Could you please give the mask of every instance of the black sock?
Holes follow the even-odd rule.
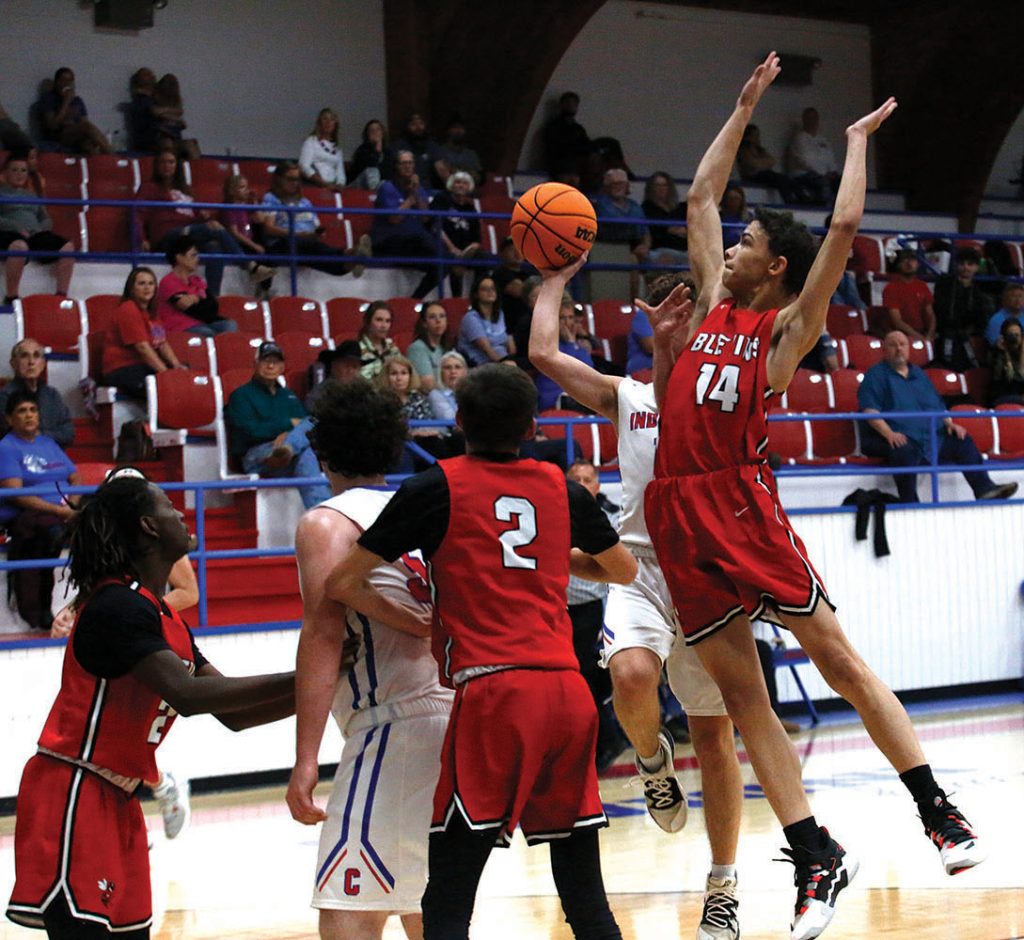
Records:
[[[924,764],[913,768],[899,775],[901,780],[907,788],[915,801],[922,810],[935,808],[935,796],[945,799],[945,794],[935,781],[929,764]]]
[[[828,837],[822,828],[817,823],[813,815],[802,820],[784,827],[783,832],[791,848],[803,848],[811,852],[818,852],[824,849],[828,843]]]

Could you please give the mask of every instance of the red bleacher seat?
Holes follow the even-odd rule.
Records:
[[[575,424],[573,428],[573,436],[575,441],[581,449],[583,458],[589,461],[593,460],[595,451],[598,447],[599,435],[595,425],[587,424]],[[546,424],[541,426],[544,435],[550,439],[564,440],[566,436],[566,424]],[[538,413],[540,418],[578,417],[583,417],[579,412],[553,408]]]
[[[979,405],[986,405],[988,401],[988,393],[991,376],[990,370],[982,367],[976,367],[965,371],[964,376],[969,396],[973,402]]]
[[[97,486],[103,483],[110,471],[114,469],[115,465],[111,463],[90,461],[76,461],[76,467],[78,472],[81,477],[81,485],[88,486]]]
[[[864,370],[852,368],[850,369],[841,369],[831,374],[835,407],[838,412],[855,412],[859,410],[857,396],[859,387],[864,375]]]
[[[867,323],[863,312],[854,307],[837,304],[831,304],[827,311],[826,329],[833,338],[845,338],[851,335],[865,333],[867,329]]]
[[[228,177],[237,173],[238,169],[237,165],[232,161],[214,157],[202,157],[197,160],[186,161],[185,166],[186,179],[190,182],[194,190],[200,184],[213,184],[223,190],[223,184]],[[219,199],[215,201],[223,201]]]
[[[16,333],[18,338],[31,337],[55,353],[66,354],[78,354],[80,336],[87,332],[87,323],[84,317],[84,309],[78,300],[47,294],[25,296],[15,303]]]
[[[369,301],[361,298],[349,297],[336,297],[327,301],[326,308],[330,335],[335,337],[344,335],[355,336],[362,324],[363,309],[368,305]]]
[[[768,421],[768,439],[767,452],[777,454],[786,462],[803,461],[809,459],[810,441],[809,423],[805,421]],[[775,414],[785,415],[795,413],[781,408]]]
[[[618,439],[615,426],[608,422],[603,422],[597,425],[598,431],[600,454],[600,468],[611,468],[618,465]]]
[[[629,376],[634,380],[641,383],[649,383],[653,381],[653,370],[649,368],[636,370]]]
[[[138,168],[139,178],[140,182],[151,181],[153,178],[155,156],[150,154],[136,155],[136,163]]]
[[[513,198],[513,177],[491,173],[487,173],[476,194],[479,197],[500,195],[509,198]]]
[[[448,316],[448,329],[451,335],[455,336],[458,332],[459,326],[462,319],[468,311],[470,304],[469,298],[463,297],[445,297],[439,301],[446,311]]]
[[[231,319],[235,321],[240,332],[257,334],[266,337],[271,335],[269,327],[269,316],[264,303],[251,298],[234,295],[220,295],[219,300],[219,313],[221,317]]]
[[[858,280],[862,280],[868,273],[879,274],[885,272],[885,259],[883,238],[876,235],[856,235],[853,242],[851,258],[847,266],[857,274]]]
[[[285,384],[300,400],[304,400],[309,391],[309,372],[307,367],[303,369],[290,369],[285,374]]]
[[[91,330],[84,338],[86,354],[83,358],[80,348],[81,378],[89,377],[98,384],[102,384],[102,351],[105,343],[106,335],[105,330]],[[80,337],[80,347],[82,342]]]
[[[911,340],[908,356],[908,362],[919,367],[923,368],[934,358],[932,344],[925,340]]]
[[[211,372],[211,361],[210,351],[212,347],[209,339],[188,332],[172,331],[167,333],[167,340],[180,362],[192,371],[207,374]]]
[[[419,309],[423,302],[419,299],[401,296],[389,298],[387,302],[392,313],[392,322],[391,329],[392,333],[410,331],[414,329],[419,316]]]
[[[345,226],[348,246],[351,248],[355,246],[361,235],[369,234],[373,220],[373,215],[353,212],[345,212],[339,218]],[[342,207],[349,209],[370,209],[374,207],[376,196],[374,192],[346,186],[340,194]]]
[[[867,332],[874,336],[881,338],[891,329],[891,316],[887,307],[883,305],[872,305],[867,308],[866,314],[867,324]]]
[[[212,339],[216,356],[217,368],[217,373],[222,376],[227,372],[235,370],[246,370],[251,376],[253,369],[257,350],[264,337],[261,334],[241,332],[219,334]]]
[[[98,252],[113,251],[126,251],[130,249],[130,209],[113,206],[89,206],[85,213],[85,218],[89,250]],[[109,177],[99,174],[91,175],[86,188],[89,196],[98,199],[119,200],[131,198],[134,192],[130,184],[130,177],[122,173]]]
[[[328,346],[328,341],[319,336],[313,336],[303,330],[293,332],[285,332],[275,336],[275,340],[284,352],[288,372],[307,369]]]
[[[964,426],[973,439],[979,451],[983,454],[992,454],[995,450],[996,419],[990,416],[968,417],[977,414],[983,410],[974,405],[961,404],[954,406],[949,410],[958,414],[954,421]]]
[[[966,380],[962,374],[942,368],[930,368],[925,371],[939,395],[943,397],[949,397],[967,394]]]
[[[405,355],[409,347],[415,339],[415,332],[411,330],[403,330],[401,331],[392,331],[390,335],[395,346]]]
[[[1010,404],[1003,404],[996,406],[999,437],[999,455],[1008,458],[1017,458],[1024,457],[1024,408],[1018,405]],[[1018,418],[1007,417],[1006,413],[1011,412],[1022,416]]]
[[[92,186],[99,182],[118,186],[131,195],[137,190],[140,182],[137,163],[134,159],[116,154],[99,154],[85,157],[85,175],[89,193],[93,196]]]
[[[325,326],[321,302],[302,297],[290,296],[273,297],[268,303],[272,334],[291,332],[300,332],[310,336],[323,337],[325,333]]]
[[[84,179],[82,158],[55,152],[40,152],[38,156],[39,171],[46,181],[46,195],[55,198],[81,198],[81,189]]]
[[[810,422],[812,452],[815,459],[829,461],[853,456],[857,450],[857,440],[854,420],[832,420],[830,421],[814,421]]]
[[[881,361],[884,357],[884,352],[882,340],[865,334],[853,334],[845,338],[848,360],[851,367],[856,369],[865,370]]]
[[[631,329],[635,311],[633,305],[616,300],[595,300],[591,305],[591,314],[595,335],[609,342],[613,361],[619,364],[625,365],[627,353],[627,337]]]
[[[244,369],[240,368],[235,368],[219,372],[219,380],[221,384],[224,405],[226,406],[229,401],[231,395],[236,389],[249,382],[253,376],[253,370],[251,364],[250,367]]]
[[[477,194],[476,202],[481,212],[490,213],[499,213],[505,216],[510,216],[516,201],[508,192],[497,189],[481,189]]]
[[[802,368],[797,370],[786,391],[784,407],[794,411],[822,412],[832,410],[834,406],[833,391],[828,375]]]
[[[104,330],[123,300],[122,296],[115,294],[96,294],[86,299],[85,304],[88,331],[100,331]]]
[[[317,211],[318,224],[324,229],[322,236],[325,242],[340,253],[346,253],[350,247],[342,213],[326,211]],[[339,194],[321,187],[307,185],[302,188],[303,196],[309,199],[313,206],[325,209],[335,209],[340,208],[342,204]]]
[[[1005,241],[1004,243],[1009,253],[1012,263],[1018,272],[1024,272],[1024,252],[1021,245],[1017,242]]]
[[[214,381],[211,376],[183,370],[172,369],[149,377],[155,381],[156,401],[149,400],[150,423],[153,428],[187,429],[191,430],[209,427],[218,417]]]

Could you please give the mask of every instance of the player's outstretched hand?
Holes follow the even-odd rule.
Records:
[[[737,101],[737,108],[755,108],[764,92],[782,71],[779,56],[773,50],[755,70],[745,84]]]
[[[319,768],[314,762],[312,765],[296,764],[291,774],[286,795],[286,801],[293,819],[305,825],[314,825],[327,819],[326,813],[313,801],[313,791],[319,779]]]
[[[540,275],[545,280],[557,280],[566,285],[582,268],[586,263],[589,257],[589,252],[584,252],[581,256],[575,263],[556,269],[540,269]]]
[[[868,136],[872,134],[890,117],[899,104],[894,97],[889,97],[879,108],[863,117],[847,128],[847,135],[860,132]]]
[[[675,342],[684,334],[692,317],[694,306],[688,286],[681,282],[655,309],[640,299],[634,301],[635,305],[647,315],[653,331],[656,343]]]

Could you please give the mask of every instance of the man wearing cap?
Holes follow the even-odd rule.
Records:
[[[223,414],[229,430],[229,447],[231,455],[239,459],[245,472],[267,477],[318,477],[324,482],[298,486],[304,507],[308,509],[330,497],[330,490],[324,479],[317,458],[309,445],[307,433],[311,425],[303,406],[294,393],[279,382],[285,368],[284,354],[280,346],[272,341],[265,341],[258,348],[253,378],[232,393]]]
[[[362,354],[359,342],[355,340],[344,340],[336,349],[323,351],[318,357],[318,361],[315,367],[316,383],[306,396],[305,403],[306,409],[311,412],[316,401],[319,397],[328,381],[332,381],[340,385],[347,384],[361,374]]]

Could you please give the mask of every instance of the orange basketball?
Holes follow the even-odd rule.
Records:
[[[576,262],[584,251],[589,250],[595,240],[597,229],[595,210],[589,200],[576,188],[562,183],[547,182],[535,186],[521,196],[512,212],[510,234],[518,251],[526,260],[537,268],[554,270]]]

